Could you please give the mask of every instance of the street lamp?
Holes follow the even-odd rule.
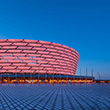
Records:
[[[93,67],[91,70],[92,80],[92,85],[93,83],[93,79],[94,81],[93,74]]]
[[[73,84],[75,84],[75,80],[74,69],[73,72],[73,82],[74,80]]]
[[[80,69],[80,85],[81,83],[81,67]]]
[[[98,71],[97,73],[99,77],[99,82],[100,80],[101,76],[100,78],[100,73]]]
[[[86,86],[87,84],[87,73],[88,71],[86,67],[86,69]]]

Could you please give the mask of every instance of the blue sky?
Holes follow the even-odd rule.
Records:
[[[98,75],[97,72],[99,72],[101,76],[101,78],[106,78],[106,79],[110,78],[110,1],[108,0],[54,0],[0,0],[0,39],[31,39],[47,41],[58,43],[74,48],[79,53],[80,57],[78,66],[77,75],[79,74],[79,68],[81,68],[83,76],[85,73],[86,68],[88,68],[88,75],[91,75],[91,68],[95,69],[94,70],[94,74],[98,79]]]

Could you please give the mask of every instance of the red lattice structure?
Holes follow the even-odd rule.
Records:
[[[59,44],[50,42],[41,41],[33,40],[15,39],[1,39],[0,42],[0,73],[9,73],[13,74],[18,73],[27,73],[36,74],[38,73],[43,74],[47,73],[48,74],[56,74],[71,75],[75,75],[79,58],[79,56],[78,52],[71,48],[64,45]]]

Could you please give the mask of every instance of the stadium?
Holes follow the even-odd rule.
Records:
[[[75,75],[76,73],[79,57],[79,55],[77,51],[71,48],[64,45],[59,44],[50,42],[35,40],[15,39],[1,39],[0,42],[0,82],[3,83],[67,83],[92,82],[94,79],[94,77],[90,76],[77,76]]]

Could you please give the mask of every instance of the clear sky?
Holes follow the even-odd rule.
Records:
[[[99,72],[102,78],[110,79],[110,0],[0,0],[0,39],[28,39],[48,41],[62,44],[74,48],[79,53],[80,57],[78,66],[77,75],[79,74],[79,68],[81,68],[83,76],[85,73],[86,68],[88,68],[88,75],[91,75],[91,68],[95,69],[94,70],[94,74],[98,79],[98,75],[97,72]]]

